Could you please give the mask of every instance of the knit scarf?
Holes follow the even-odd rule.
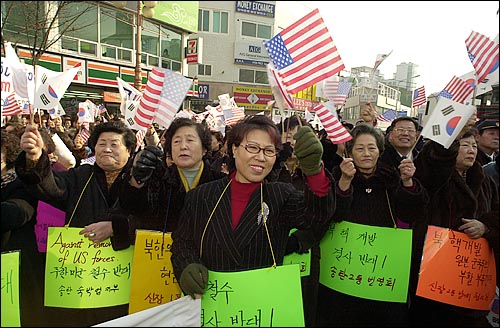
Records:
[[[181,180],[186,191],[187,192],[195,188],[199,183],[200,178],[204,168],[204,164],[203,161],[202,161],[195,176],[191,176],[189,171],[187,170],[181,169],[177,167]]]

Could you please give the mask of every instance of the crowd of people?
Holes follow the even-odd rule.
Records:
[[[44,307],[45,254],[37,250],[34,228],[38,202],[42,201],[65,212],[65,225],[80,228],[81,235],[96,243],[109,239],[115,252],[134,245],[138,228],[172,233],[171,259],[175,275],[184,294],[196,297],[203,294],[207,286],[209,271],[234,272],[282,265],[285,255],[311,253],[310,274],[301,278],[305,326],[489,326],[487,311],[464,308],[420,297],[416,292],[427,226],[433,225],[463,232],[473,239],[485,238],[494,251],[498,285],[498,252],[499,192],[498,171],[499,125],[495,120],[479,120],[473,115],[449,148],[420,136],[421,126],[411,117],[395,118],[385,132],[378,129],[373,109],[368,104],[361,109],[359,123],[344,125],[353,138],[343,144],[333,144],[324,129],[319,130],[300,116],[291,116],[276,124],[266,115],[249,115],[224,131],[211,131],[207,125],[185,117],[175,118],[167,129],[153,124],[146,132],[142,145],[137,145],[136,131],[129,129],[121,117],[97,120],[88,127],[90,135],[86,137],[77,118],[42,115],[14,117],[2,127],[2,252],[21,249],[20,308],[22,326],[90,326],[128,315],[128,305],[87,309]],[[407,301],[403,303],[376,300],[353,296],[332,289],[320,283],[321,265],[320,242],[332,223],[346,221],[353,223],[379,227],[391,227],[412,230],[411,263]]]

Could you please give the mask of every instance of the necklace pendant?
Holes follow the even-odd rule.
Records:
[[[365,191],[367,193],[371,193],[372,191],[372,189],[370,188],[366,188]]]

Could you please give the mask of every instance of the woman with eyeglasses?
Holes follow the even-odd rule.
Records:
[[[310,127],[301,127],[295,136],[295,152],[305,177],[307,186],[303,192],[296,190],[292,184],[280,182],[269,182],[265,177],[271,172],[278,153],[282,145],[280,133],[271,119],[263,115],[246,116],[232,128],[228,136],[228,152],[233,161],[230,166],[230,173],[227,177],[202,185],[187,194],[178,228],[172,234],[171,259],[175,274],[185,295],[203,294],[208,281],[208,270],[224,272],[242,271],[282,265],[289,233],[292,228],[309,228],[315,231],[323,231],[335,209],[335,199],[331,188],[333,184],[321,164],[322,145]]]

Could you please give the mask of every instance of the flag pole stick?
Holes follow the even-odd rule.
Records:
[[[294,113],[298,121],[299,127],[302,127],[303,126],[301,120],[301,118],[298,114],[297,110],[295,110],[295,113]],[[289,119],[288,124],[290,121]]]
[[[29,103],[30,119],[30,124],[33,125],[34,125],[34,107],[30,104]]]

